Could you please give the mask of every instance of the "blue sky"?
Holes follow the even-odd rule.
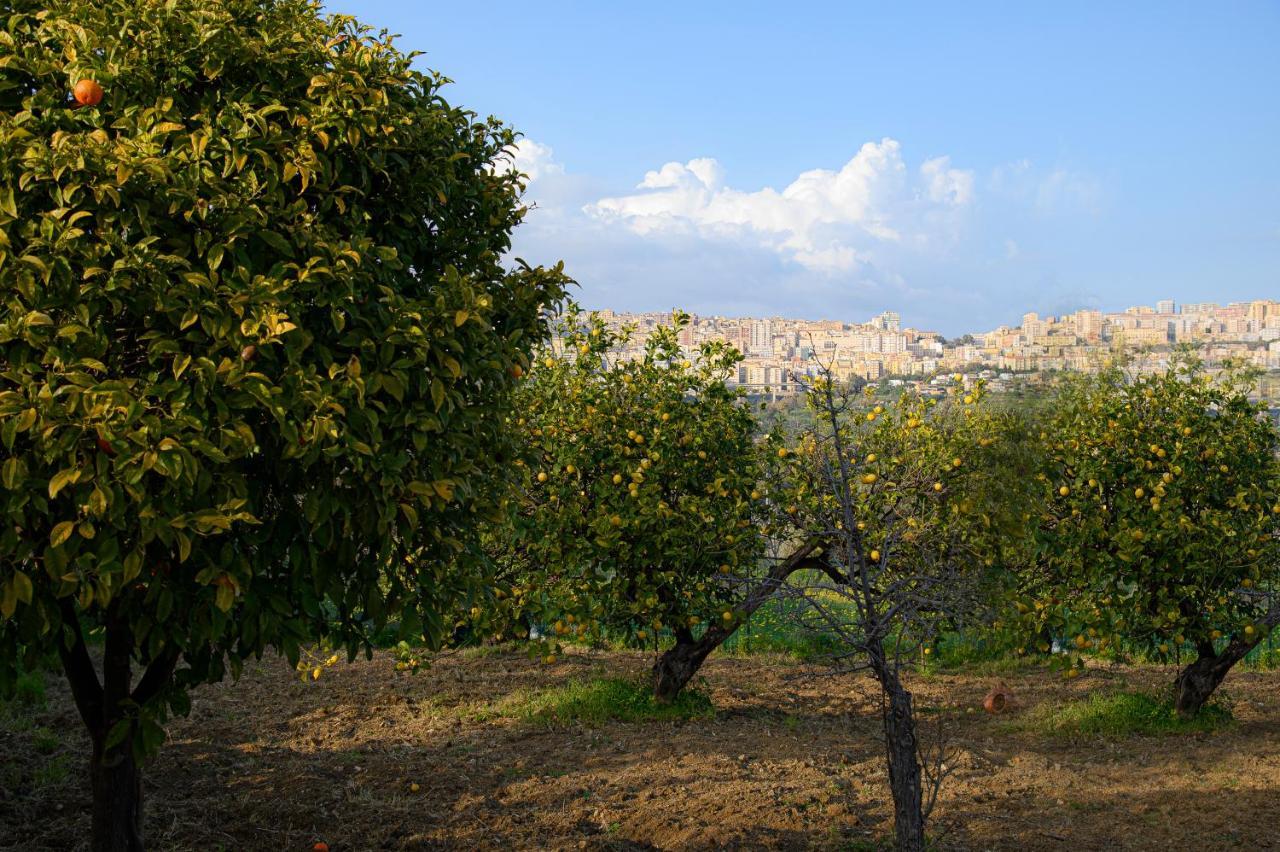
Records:
[[[517,238],[517,253],[534,263],[564,260],[587,307],[858,319],[892,308],[911,324],[953,334],[1016,322],[1025,310],[1055,313],[1084,306],[1117,309],[1162,298],[1224,302],[1280,294],[1280,2],[1150,3],[653,3],[455,3],[339,0],[328,7],[401,34],[401,48],[426,51],[421,63],[452,77],[451,101],[506,120],[527,136],[515,160],[533,176],[527,195],[535,207]]]

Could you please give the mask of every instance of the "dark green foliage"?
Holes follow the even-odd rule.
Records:
[[[215,680],[271,647],[296,658],[302,645],[327,635],[353,654],[394,615],[403,634],[435,644],[451,626],[440,615],[478,581],[469,547],[476,520],[492,516],[513,449],[502,421],[518,365],[547,334],[544,310],[563,296],[562,272],[502,265],[521,214],[521,178],[502,166],[513,131],[450,105],[440,95],[443,77],[417,71],[387,38],[302,0],[205,0],[18,3],[0,2],[0,508],[0,684],[13,687],[17,659],[54,647],[84,628],[117,635],[132,662],[158,679],[134,699],[164,694],[182,711],[185,686]],[[99,81],[106,95],[97,107],[72,108],[69,91],[85,77]]]

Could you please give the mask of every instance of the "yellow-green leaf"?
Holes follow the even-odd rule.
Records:
[[[50,534],[50,542],[51,546],[55,547],[59,546],[67,541],[73,532],[75,524],[71,521],[64,521],[54,526]]]
[[[130,582],[140,574],[142,563],[142,554],[138,551],[132,551],[125,559],[123,563],[123,579],[126,583]]]
[[[216,606],[224,613],[230,610],[234,602],[234,589],[228,584],[220,584],[217,589],[215,601]]]
[[[48,486],[48,494],[51,499],[55,498],[60,491],[67,485],[73,483],[78,480],[80,473],[79,469],[71,468],[57,472],[50,480]]]
[[[21,602],[28,604],[32,603],[33,593],[33,585],[29,576],[21,570],[15,572],[13,580],[16,596]]]

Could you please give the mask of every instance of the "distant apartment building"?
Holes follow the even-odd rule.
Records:
[[[749,352],[754,353],[767,354],[773,351],[773,323],[768,319],[753,321],[750,327],[750,339]]]
[[[872,325],[881,330],[886,331],[897,332],[900,327],[900,316],[897,312],[889,311],[885,311],[872,321]]]

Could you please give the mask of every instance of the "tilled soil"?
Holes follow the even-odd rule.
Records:
[[[714,719],[682,722],[549,724],[502,717],[491,708],[516,689],[535,689],[576,677],[642,673],[649,662],[643,655],[583,651],[548,668],[517,653],[440,655],[418,676],[397,674],[388,655],[331,669],[317,682],[304,683],[281,661],[252,666],[239,683],[200,688],[190,717],[172,723],[164,751],[147,769],[147,833],[154,849],[309,850],[320,840],[333,849],[858,849],[888,842],[892,829],[875,686],[869,679],[764,656],[711,659],[701,686],[717,707]],[[1017,716],[1042,702],[1058,702],[1106,688],[1157,688],[1172,680],[1172,668],[1096,668],[1072,682],[1038,669],[1002,676],[1018,703],[1005,717],[982,714],[981,698],[997,679],[964,672],[917,676],[910,683],[928,741],[941,721],[950,753],[947,778],[930,826],[938,849],[1061,850],[1280,849],[1280,673],[1233,672],[1226,684],[1237,723],[1212,734],[1121,739],[1047,737],[1016,725]],[[88,748],[65,688],[51,677],[49,709],[34,719],[46,732],[0,728],[0,849],[69,850],[85,848],[88,790],[82,775]]]

